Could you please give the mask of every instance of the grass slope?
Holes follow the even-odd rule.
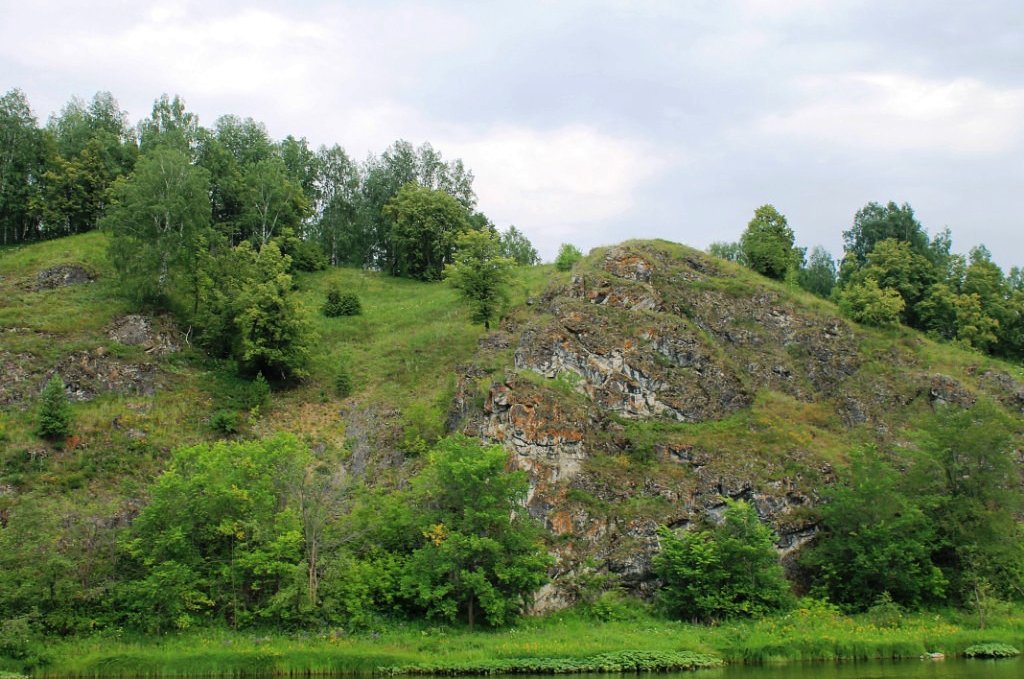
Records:
[[[18,379],[27,397],[0,406],[0,479],[25,491],[89,489],[119,495],[139,492],[139,484],[159,471],[171,448],[217,438],[208,420],[216,410],[237,408],[237,394],[245,385],[231,362],[212,359],[183,342],[184,327],[178,338],[182,351],[161,356],[147,354],[141,347],[121,345],[107,335],[112,322],[133,311],[117,290],[115,275],[106,257],[107,237],[98,231],[61,239],[0,250],[0,356],[9,380]],[[359,410],[371,420],[381,411],[394,414],[392,425],[429,440],[442,434],[457,367],[473,357],[484,328],[470,323],[468,311],[449,286],[394,278],[368,271],[342,268],[296,276],[299,294],[318,332],[309,379],[298,387],[275,392],[268,407],[257,413],[243,413],[242,437],[284,430],[298,433],[311,443],[343,448],[346,438],[346,415]],[[64,445],[49,446],[33,435],[36,398],[48,375],[59,363],[97,354],[116,363],[155,367],[154,392],[150,395],[110,392],[74,404],[74,436]],[[38,272],[63,264],[79,265],[96,277],[91,283],[35,291]],[[360,295],[364,313],[350,318],[325,318],[318,312],[331,286]],[[517,270],[510,301],[518,305],[545,286],[552,267],[533,267]],[[335,376],[342,365],[353,375],[354,390],[347,399],[335,394]]]

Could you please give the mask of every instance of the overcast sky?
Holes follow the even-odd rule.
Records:
[[[475,175],[479,206],[500,228],[515,223],[550,260],[562,241],[588,248],[633,237],[661,237],[702,248],[714,240],[736,240],[758,205],[771,203],[787,216],[801,246],[824,245],[837,255],[856,210],[870,201],[909,202],[930,233],[949,226],[958,252],[984,242],[1004,268],[1024,261],[1024,0],[891,0],[880,2],[833,0],[729,0],[642,2],[241,2],[0,0],[0,91],[22,88],[41,122],[73,96],[110,90],[134,121],[146,115],[160,93],[180,94],[205,126],[226,112],[263,121],[273,137],[306,136],[313,145],[339,143],[357,160],[397,139],[432,143],[447,158],[461,157]]]

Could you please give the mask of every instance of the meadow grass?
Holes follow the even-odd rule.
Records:
[[[401,673],[459,674],[478,669],[479,673],[572,672],[597,666],[614,667],[614,660],[652,663],[648,669],[668,669],[656,664],[687,657],[720,659],[739,664],[817,660],[852,660],[910,658],[934,651],[959,656],[972,645],[990,642],[1018,646],[1024,641],[1024,609],[1008,613],[984,630],[966,623],[963,614],[945,612],[905,615],[878,625],[869,615],[847,616],[814,604],[762,620],[727,622],[713,626],[673,622],[634,610],[627,620],[601,622],[572,611],[521,620],[515,627],[495,631],[399,624],[376,631],[349,634],[337,629],[316,634],[245,633],[222,630],[203,630],[162,637],[140,638],[102,636],[69,640],[50,645],[52,662],[36,674],[47,676],[219,676],[251,674],[287,675]]]

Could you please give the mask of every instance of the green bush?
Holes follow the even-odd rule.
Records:
[[[1017,656],[1021,652],[1016,648],[1007,644],[997,643],[983,643],[970,646],[964,652],[964,656],[971,658],[1004,658]]]
[[[721,667],[723,660],[710,655],[685,651],[618,651],[583,657],[529,657],[493,659],[467,663],[424,663],[381,668],[381,673],[388,675],[445,675],[449,676],[507,674],[529,674],[638,673],[684,671]]]
[[[57,440],[64,439],[70,434],[72,416],[63,381],[58,374],[54,374],[44,388],[42,393],[37,417],[36,434],[44,439]]]
[[[328,291],[327,298],[322,308],[322,312],[324,316],[331,317],[352,316],[362,314],[361,303],[357,295],[353,293],[341,293],[336,287]]]
[[[262,372],[258,372],[255,378],[244,386],[239,396],[240,405],[247,410],[251,410],[264,407],[269,400],[271,390],[268,382],[265,378]]]
[[[862,283],[851,285],[840,293],[838,304],[843,313],[856,322],[877,327],[894,327],[899,324],[901,315],[905,307],[905,302],[898,292],[890,288],[882,288],[875,279],[869,277]]]
[[[315,242],[292,238],[287,240],[282,248],[284,253],[291,257],[291,270],[309,272],[325,270],[328,266],[328,262],[321,246]]]
[[[16,661],[26,670],[46,665],[50,660],[41,649],[42,636],[39,630],[37,614],[29,614],[0,620],[0,657]],[[5,673],[0,670],[0,677]]]
[[[581,251],[572,244],[562,244],[555,260],[556,268],[560,271],[569,271],[573,267],[575,263],[581,260],[583,256]]]
[[[647,606],[641,601],[627,596],[620,590],[610,590],[602,593],[597,599],[583,607],[583,611],[588,617],[605,622],[620,622],[640,619],[648,614]]]
[[[226,435],[231,435],[237,433],[240,428],[240,418],[237,412],[225,409],[221,409],[213,413],[210,419],[210,424],[211,428],[220,433]]]
[[[680,619],[696,619],[710,621],[734,617],[758,617],[789,606],[792,598],[774,547],[774,535],[770,528],[761,523],[753,506],[745,502],[727,500],[723,522],[707,530],[687,530],[678,536],[665,526],[658,531],[662,549],[654,558],[654,570],[663,582],[660,598],[663,606],[670,615]]]
[[[867,611],[867,616],[873,625],[880,628],[898,628],[904,619],[904,610],[902,606],[894,600],[888,591],[884,591]]]

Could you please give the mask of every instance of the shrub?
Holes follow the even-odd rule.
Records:
[[[264,407],[268,402],[271,390],[268,382],[265,378],[262,372],[258,372],[255,378],[244,386],[240,391],[240,405],[247,410],[251,410]]]
[[[63,381],[58,374],[54,374],[43,389],[37,419],[36,434],[43,438],[53,440],[65,439],[70,433],[72,416]]]
[[[283,249],[284,253],[291,257],[291,270],[310,272],[323,270],[327,268],[328,262],[321,246],[315,242],[294,238],[288,240]]]
[[[1016,648],[1007,644],[997,643],[983,643],[970,646],[964,652],[964,656],[971,658],[1000,658],[1013,657],[1019,655],[1020,651]]]
[[[902,606],[894,600],[888,591],[884,591],[876,600],[874,604],[867,610],[867,617],[876,627],[883,628],[898,628],[904,619],[904,611]]]
[[[353,293],[341,293],[337,288],[333,288],[328,291],[327,298],[322,308],[323,315],[329,317],[352,316],[361,314],[361,303],[357,295]]]
[[[658,531],[662,549],[654,558],[654,571],[662,579],[661,603],[670,614],[681,619],[699,619],[709,621],[725,618],[744,616],[757,617],[790,605],[791,595],[774,547],[774,533],[760,522],[753,506],[745,502],[727,500],[723,523],[706,530],[688,530],[678,536],[664,526]]]
[[[570,244],[562,244],[555,260],[556,268],[560,271],[569,271],[573,267],[575,263],[581,260],[583,256],[581,250]]]
[[[852,285],[841,292],[839,299],[839,306],[843,313],[856,322],[879,327],[896,327],[899,323],[901,314],[905,307],[905,302],[898,292],[890,288],[882,288],[875,279],[869,277],[862,283]]]
[[[240,419],[237,412],[225,409],[221,409],[213,413],[210,419],[210,424],[211,428],[220,433],[226,435],[231,435],[237,433],[240,428]]]

